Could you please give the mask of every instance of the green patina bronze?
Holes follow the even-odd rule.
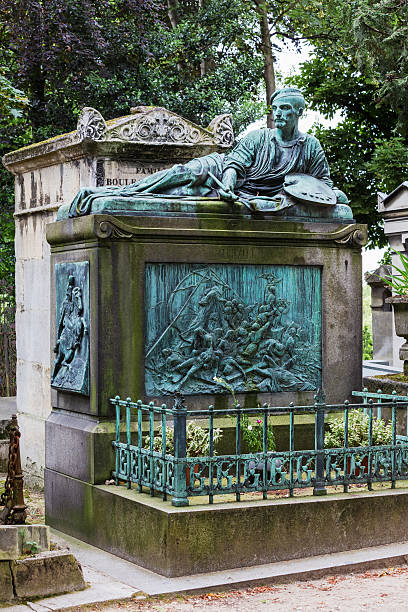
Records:
[[[266,500],[268,491],[285,490],[293,497],[294,489],[312,488],[315,495],[325,494],[327,486],[341,485],[346,493],[351,483],[367,484],[370,491],[374,482],[391,482],[391,487],[395,488],[396,480],[408,480],[408,435],[397,435],[397,428],[404,424],[408,407],[408,397],[369,392],[365,391],[352,393],[363,398],[363,403],[326,405],[323,394],[316,394],[314,406],[301,406],[271,407],[266,404],[253,408],[242,408],[239,404],[224,410],[217,410],[212,406],[199,410],[188,410],[181,397],[177,397],[173,408],[138,402],[120,400],[119,396],[110,400],[116,410],[116,436],[113,442],[116,460],[113,476],[116,482],[125,481],[129,489],[132,483],[137,484],[140,492],[147,486],[152,496],[156,492],[161,493],[164,501],[170,494],[173,506],[187,506],[189,496],[208,496],[211,504],[215,495],[234,493],[238,502],[242,493],[260,491]],[[208,419],[209,443],[209,454],[205,456],[186,457],[186,425],[189,419]],[[226,416],[232,418],[235,423],[236,434],[235,453],[217,456],[214,451],[214,432],[215,420]],[[268,448],[268,420],[273,414],[289,414],[289,448],[283,452]],[[263,446],[261,452],[241,453],[242,414],[256,418],[263,431]],[[295,450],[295,420],[306,413],[315,419],[315,446],[308,450]],[[368,414],[368,444],[356,447],[349,446],[349,417],[353,411],[364,411]],[[325,443],[325,421],[329,413],[344,411],[344,426],[343,445],[337,448],[326,448]],[[375,445],[373,437],[373,423],[380,409],[391,409],[391,435],[389,444]],[[174,422],[174,452],[166,453],[166,429],[167,417]],[[158,450],[153,447],[155,421],[160,420],[162,427],[162,448]],[[144,440],[142,425],[144,414],[149,418],[149,443]],[[137,417],[137,436],[131,430],[131,423]],[[126,440],[122,439],[123,423],[125,423]]]
[[[197,203],[197,199],[206,199],[210,207],[217,198],[235,204],[234,209],[251,214],[268,212],[291,217],[291,208],[306,204],[309,217],[351,219],[352,215],[346,195],[333,187],[326,158],[318,140],[311,135],[301,133],[298,128],[298,122],[306,104],[300,91],[294,88],[285,88],[274,93],[271,100],[276,128],[255,130],[243,137],[228,155],[213,153],[156,173],[131,185],[123,187],[101,188],[84,188],[79,192],[70,206],[61,207],[57,218],[74,217],[97,212],[107,212],[127,214],[140,211],[161,211],[160,199],[179,201],[183,199]],[[168,203],[162,212],[169,212]]]
[[[317,266],[285,266],[165,263],[167,264],[147,264],[145,270],[145,327],[146,331],[145,384],[147,396],[159,396],[177,391],[186,394],[219,393],[220,389],[214,381],[214,377],[223,377],[236,392],[256,392],[310,391],[319,387],[321,379],[321,269]]]
[[[56,341],[54,352],[56,356],[51,377],[51,383],[52,387],[89,396],[89,262],[70,262],[55,265],[56,305]]]

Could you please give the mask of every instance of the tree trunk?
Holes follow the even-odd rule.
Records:
[[[31,103],[28,109],[28,111],[30,122],[34,130],[33,136],[35,137],[35,130],[38,128],[43,127],[46,121],[45,86],[45,78],[40,65],[32,69],[28,91],[29,90],[31,94]]]
[[[271,106],[270,99],[276,89],[276,85],[274,65],[274,61],[272,51],[271,37],[270,35],[267,11],[264,3],[260,4],[259,0],[255,0],[256,8],[260,20],[261,48],[264,60],[264,77],[266,89],[266,101],[269,111],[267,114],[267,128],[274,128],[273,115],[270,106]]]
[[[176,0],[167,0],[168,11],[167,9],[167,11],[169,20],[172,28],[174,29],[178,26],[179,22],[177,9],[178,7],[178,1]],[[182,64],[181,62],[177,62],[177,69],[179,73],[182,72]]]
[[[202,59],[200,63],[200,73],[201,77],[205,76],[209,71],[209,65],[210,63],[208,59]],[[198,0],[199,9],[203,8],[205,0]]]
[[[167,0],[168,12],[167,10],[170,23],[173,29],[177,27],[178,23],[178,19],[177,10],[178,4],[177,0]]]

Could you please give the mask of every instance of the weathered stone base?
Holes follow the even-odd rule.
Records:
[[[363,386],[367,388],[371,392],[377,392],[379,388],[384,393],[389,394],[395,391],[399,395],[408,395],[408,383],[405,382],[392,380],[391,378],[378,378],[373,376],[363,377]]]
[[[12,602],[28,598],[44,597],[78,590],[82,590],[86,587],[83,577],[81,567],[73,555],[64,551],[47,551],[36,556],[14,561],[0,561],[0,602]]]
[[[89,484],[47,469],[45,474],[46,508],[46,522],[57,529],[168,577],[249,566],[398,542],[406,540],[408,529],[408,490],[388,490],[379,492],[342,494],[319,497],[224,503],[220,500],[212,506],[203,504],[176,509],[160,499],[120,487]],[[384,517],[388,518],[384,529]]]
[[[0,525],[0,561],[7,560],[14,560],[26,553],[26,548],[29,543],[35,543],[39,547],[40,551],[44,551],[49,550],[50,546],[49,533],[49,528],[44,525]]]

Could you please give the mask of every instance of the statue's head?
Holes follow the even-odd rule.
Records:
[[[297,126],[299,118],[303,113],[305,106],[305,100],[300,90],[296,88],[284,88],[274,92],[271,97],[271,105],[275,124],[277,128],[282,128],[287,127],[289,128]]]

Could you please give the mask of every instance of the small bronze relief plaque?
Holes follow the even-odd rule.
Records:
[[[51,387],[88,396],[90,392],[89,373],[89,269],[89,262],[67,262],[55,265],[56,303],[56,342],[54,347],[55,359],[51,379]]]
[[[311,391],[320,387],[322,362],[321,343],[321,269],[317,266],[213,264],[208,265],[180,263],[176,264],[147,264],[145,276],[145,315],[146,319],[145,378],[146,393],[152,397],[179,391],[184,394],[219,393],[223,391],[213,378],[221,378],[236,392],[248,392],[255,391],[267,393],[290,391]]]

